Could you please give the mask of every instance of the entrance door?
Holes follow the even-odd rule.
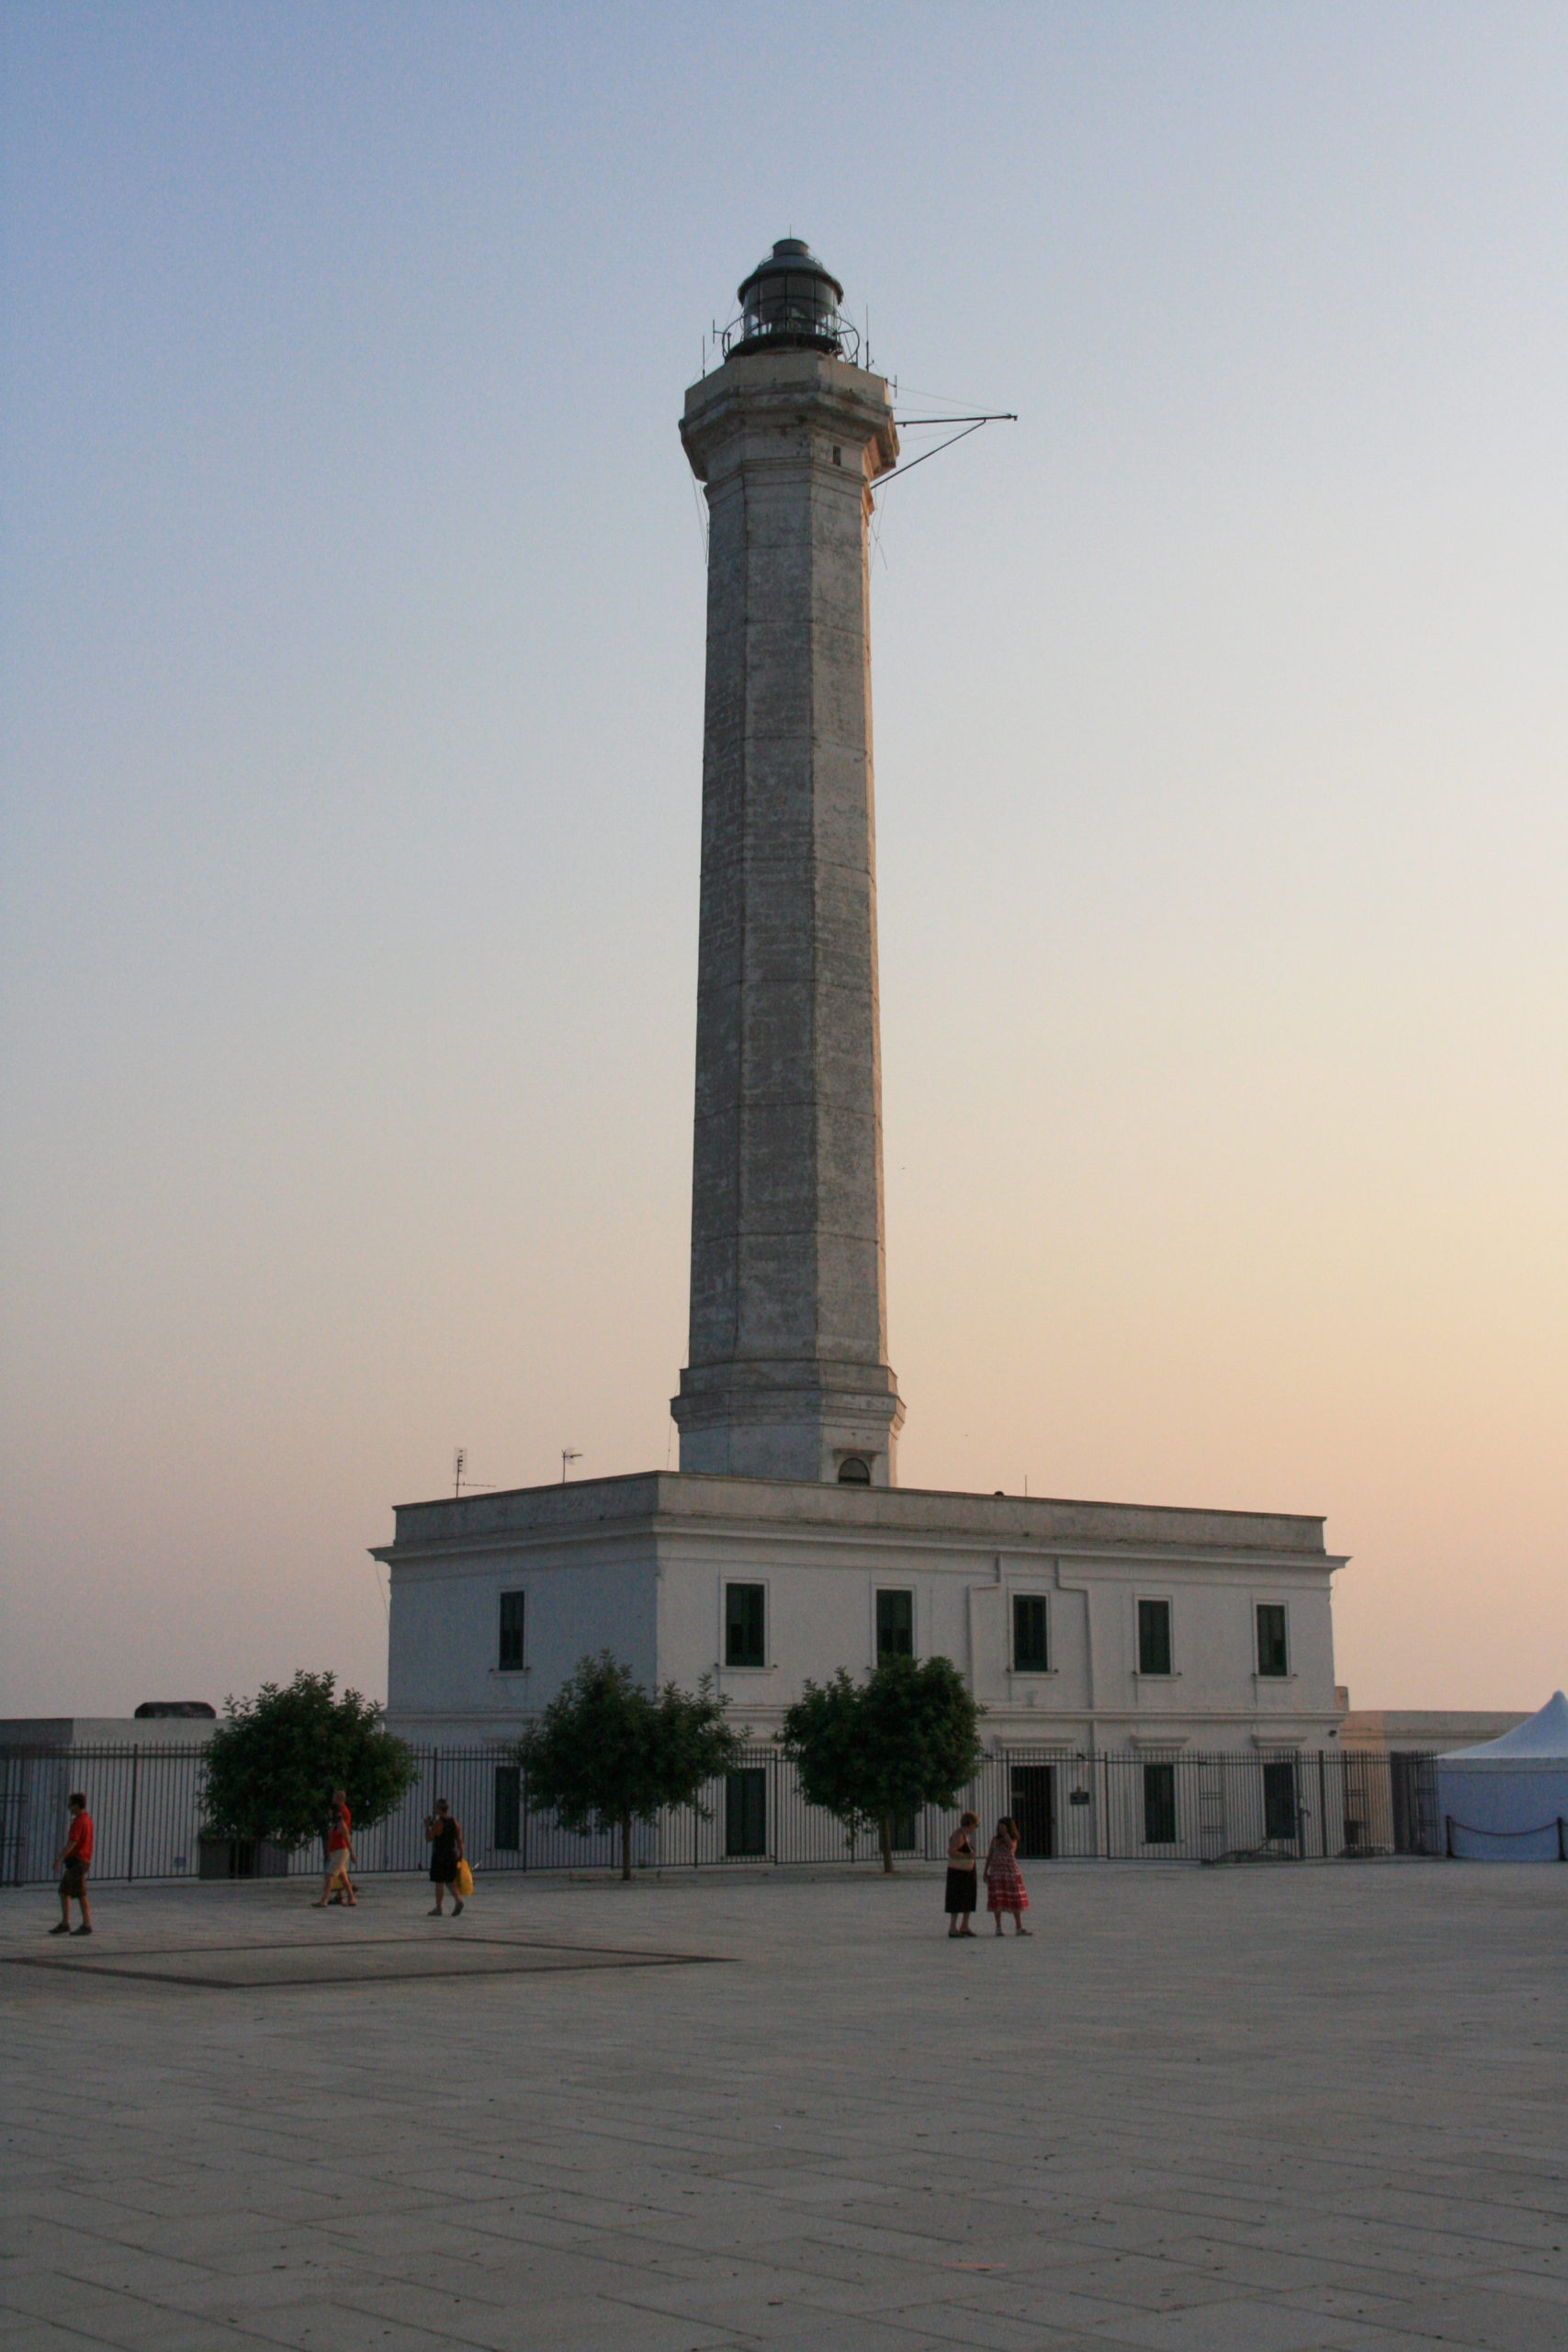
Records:
[[[1010,1810],[1020,1830],[1019,1854],[1021,1859],[1051,1859],[1055,1852],[1055,1768],[1047,1765],[1014,1765],[1010,1771]]]
[[[767,1778],[765,1767],[734,1770],[726,1776],[726,1853],[728,1858],[765,1857],[767,1849]]]
[[[1299,1844],[1299,1816],[1295,1765],[1292,1760],[1267,1761],[1263,1766],[1264,1826],[1265,1842],[1272,1843],[1290,1842]]]

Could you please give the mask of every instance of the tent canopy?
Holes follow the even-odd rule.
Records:
[[[1438,1763],[1462,1767],[1468,1770],[1498,1770],[1557,1768],[1568,1771],[1568,1696],[1559,1690],[1533,1717],[1495,1739],[1470,1747],[1447,1751],[1437,1759]]]

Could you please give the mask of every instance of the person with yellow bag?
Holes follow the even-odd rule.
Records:
[[[453,1895],[452,1917],[461,1914],[466,1895],[472,1892],[473,1877],[465,1856],[461,1826],[452,1815],[446,1798],[437,1798],[433,1814],[425,1819],[425,1833],[432,1848],[429,1874],[436,1897],[430,1916],[442,1917],[446,1894],[449,1888]]]

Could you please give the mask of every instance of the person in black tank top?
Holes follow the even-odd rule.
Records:
[[[456,1889],[459,1863],[463,1858],[462,1829],[451,1815],[447,1800],[438,1798],[433,1815],[425,1819],[425,1834],[432,1846],[429,1874],[436,1894],[431,1916],[442,1916],[446,1894],[450,1888],[453,1895],[453,1917],[461,1913],[464,1905]]]
[[[971,1921],[976,1905],[977,1884],[977,1860],[972,1837],[978,1825],[978,1818],[973,1812],[964,1813],[959,1827],[949,1840],[945,1895],[949,1937],[973,1936]]]

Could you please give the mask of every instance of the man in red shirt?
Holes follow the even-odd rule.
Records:
[[[352,1814],[344,1789],[339,1788],[333,1792],[332,1804],[335,1812],[341,1813],[344,1852],[345,1856],[353,1856],[351,1838],[352,1825]],[[356,1899],[356,1891],[345,1868],[343,1873],[344,1884],[331,1898],[333,1903],[340,1904]]]
[[[321,1894],[316,1899],[315,1907],[325,1907],[329,1902],[345,1902],[350,1905],[356,1904],[356,1894],[349,1871],[355,1860],[350,1833],[350,1814],[346,1804],[333,1801],[326,1838],[326,1867]]]
[[[82,1924],[74,1932],[79,1935],[92,1934],[91,1909],[86,1889],[86,1876],[94,1852],[94,1827],[84,1793],[73,1792],[68,1799],[70,1824],[66,1842],[56,1860],[62,1872],[59,1883],[62,1919],[51,1932],[57,1935],[71,1933],[70,1907],[73,1898],[79,1904]]]

